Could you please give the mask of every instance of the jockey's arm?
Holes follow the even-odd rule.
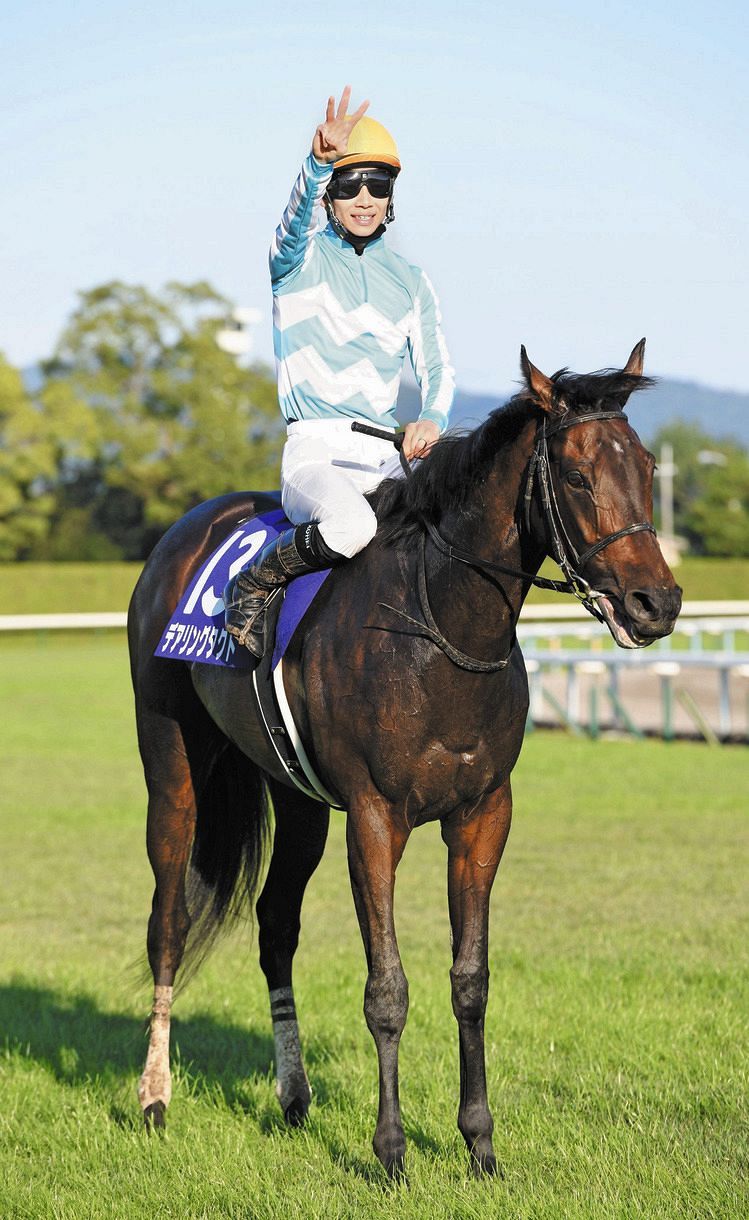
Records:
[[[414,323],[409,340],[409,354],[416,379],[421,391],[422,407],[418,420],[406,426],[403,450],[406,457],[423,456],[446,427],[455,389],[454,373],[441,327],[441,318],[438,301],[431,283],[424,273],[420,272],[415,302]]]
[[[333,172],[335,161],[345,154],[352,129],[368,108],[368,101],[363,102],[352,115],[346,114],[352,89],[346,85],[336,111],[334,96],[328,98],[325,120],[318,126],[314,134],[311,149],[294,186],[289,202],[274,236],[269,258],[271,278],[274,285],[301,266],[316,230],[316,208],[321,202]]]
[[[273,239],[269,259],[271,279],[274,285],[302,266],[307,250],[316,230],[316,210],[326,190],[333,171],[333,165],[320,161],[310,152],[294,185],[289,201]]]

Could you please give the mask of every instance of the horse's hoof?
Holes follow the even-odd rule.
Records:
[[[287,1124],[292,1127],[301,1127],[304,1123],[307,1116],[309,1105],[309,1101],[297,1096],[289,1104],[284,1111],[284,1117]]]
[[[406,1183],[405,1160],[405,1153],[398,1153],[382,1159],[382,1163],[387,1176],[391,1183],[396,1184]]]
[[[151,1130],[164,1131],[166,1127],[166,1107],[163,1101],[159,1100],[144,1108],[143,1114],[146,1131],[150,1134]]]
[[[497,1176],[504,1180],[504,1171],[497,1161],[496,1157],[493,1152],[480,1154],[472,1153],[471,1158],[473,1173],[476,1178],[481,1178],[487,1176]]]

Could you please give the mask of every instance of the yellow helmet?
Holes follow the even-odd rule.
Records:
[[[363,116],[352,129],[346,154],[335,162],[334,166],[336,170],[349,166],[364,164],[383,164],[395,169],[397,174],[401,168],[397,147],[393,138],[384,126],[377,121],[367,116]]]

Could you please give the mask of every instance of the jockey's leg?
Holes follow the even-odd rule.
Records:
[[[298,527],[282,534],[266,546],[251,563],[229,582],[224,592],[227,630],[257,658],[263,655],[265,644],[264,632],[265,606],[270,593],[296,576],[331,567],[358,553],[373,538],[377,528],[377,519],[364,494],[378,483],[378,468],[362,463],[358,449],[348,458],[347,452],[338,447],[327,450],[318,443],[308,449],[316,460],[287,460],[285,453],[282,475],[282,504],[287,516]]]
[[[299,575],[328,568],[345,558],[327,546],[316,522],[307,522],[284,532],[263,548],[252,563],[233,577],[224,590],[223,597],[226,609],[226,629],[257,658],[263,655],[265,643],[265,610],[267,599],[271,592]]]

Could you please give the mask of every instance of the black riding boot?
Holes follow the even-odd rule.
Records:
[[[257,658],[262,657],[265,649],[265,606],[270,593],[296,576],[330,567],[343,561],[345,557],[330,549],[323,540],[317,523],[311,522],[287,530],[265,546],[248,566],[229,581],[223,593],[226,629]]]

